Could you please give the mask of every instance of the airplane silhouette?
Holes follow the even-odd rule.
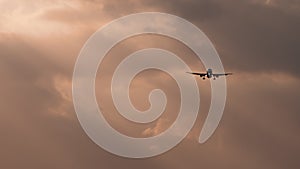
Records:
[[[189,72],[185,72],[187,73],[195,75],[199,75],[199,76],[203,78],[201,79],[205,80],[206,76],[208,78],[212,78],[212,76],[214,80],[220,76],[225,76],[234,74],[232,73],[226,73],[222,74],[214,73],[213,74],[212,69],[208,69],[206,73]]]

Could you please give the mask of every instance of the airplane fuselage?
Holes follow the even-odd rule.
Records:
[[[208,69],[207,72],[206,76],[208,77],[206,78],[211,78],[213,76],[212,69]]]

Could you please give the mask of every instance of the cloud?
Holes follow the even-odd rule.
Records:
[[[160,118],[157,122],[154,127],[145,129],[142,133],[142,135],[147,136],[153,136],[157,135],[165,130],[168,125],[165,125],[169,123],[169,120],[168,119],[164,119]]]
[[[267,1],[249,0],[235,1],[197,0],[159,1],[135,1],[69,1],[49,0],[45,1],[1,1],[0,9],[0,74],[1,80],[0,95],[0,130],[3,134],[0,139],[1,153],[0,168],[118,168],[122,167],[129,168],[233,168],[298,168],[299,144],[299,108],[298,99],[300,95],[299,66],[299,1],[284,1],[271,0]],[[228,78],[228,94],[226,108],[219,127],[207,143],[198,145],[197,140],[209,107],[210,99],[210,82],[197,78],[201,96],[201,104],[197,121],[191,133],[193,139],[186,139],[172,150],[159,156],[148,159],[134,160],[117,157],[96,146],[85,134],[76,118],[71,98],[71,82],[74,65],[78,54],[88,37],[102,25],[113,19],[135,12],[158,11],[178,15],[192,22],[205,32],[217,48],[226,70],[234,71],[234,75]],[[117,130],[130,136],[142,137],[156,135],[166,129],[176,119],[180,101],[178,88],[172,78],[160,72],[151,71],[140,73],[132,83],[130,94],[133,103],[140,111],[149,108],[148,95],[153,88],[163,88],[168,98],[167,110],[160,119],[150,124],[142,125],[127,121],[118,115],[110,98],[109,82],[114,69],[124,57],[134,51],[147,47],[160,47],[181,56],[195,71],[202,71],[204,68],[191,51],[173,40],[160,37],[139,36],[120,43],[108,53],[108,57],[99,68],[96,83],[97,99],[107,119]]]

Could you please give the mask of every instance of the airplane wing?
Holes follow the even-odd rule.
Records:
[[[223,76],[232,75],[234,73],[226,73],[224,74],[214,74],[212,75],[216,77]]]
[[[185,72],[187,73],[195,75],[199,75],[201,77],[206,75],[206,73],[202,73],[192,72]]]

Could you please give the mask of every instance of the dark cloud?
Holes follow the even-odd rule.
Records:
[[[184,18],[194,23],[208,35],[216,46],[225,65],[225,68],[232,69],[239,71],[272,72],[284,72],[299,76],[300,70],[298,66],[300,51],[298,47],[300,43],[299,37],[300,21],[300,13],[292,9],[298,9],[300,5],[299,1],[271,1],[273,5],[267,4],[262,1],[255,3],[257,1],[233,1],[229,0],[223,1],[180,1],[166,1],[162,2],[154,1],[143,1],[146,5],[160,6],[163,12],[167,12],[175,14]]]
[[[271,8],[266,6],[247,4],[239,6],[235,6],[239,10],[230,9],[228,13],[224,14],[221,21],[217,21],[210,27],[216,34],[215,42],[219,50],[221,57],[224,58],[224,64],[236,70],[262,72],[284,72],[299,76],[300,71],[297,64],[299,61],[298,56],[300,52],[297,47],[300,43],[299,39],[297,37],[300,24],[299,19],[300,15],[292,15],[281,11],[275,8]]]

